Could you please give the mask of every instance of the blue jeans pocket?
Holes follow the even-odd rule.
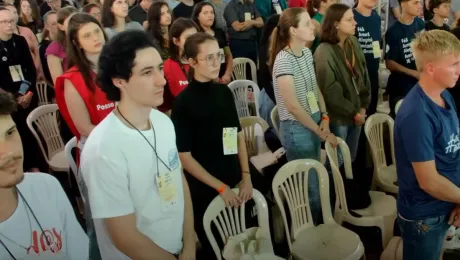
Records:
[[[446,224],[445,222],[446,218],[445,216],[441,216],[437,217],[429,218],[426,219],[417,221],[417,226],[420,231],[425,234],[428,234],[432,232],[439,232],[439,228],[444,228]]]

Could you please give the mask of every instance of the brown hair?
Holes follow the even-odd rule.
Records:
[[[178,62],[180,62],[181,56],[180,58],[180,54],[179,47],[174,44],[174,38],[179,39],[183,32],[188,29],[193,28],[195,28],[198,32],[199,28],[197,24],[190,19],[184,18],[177,18],[173,23],[170,28],[169,35],[169,50],[170,58]]]
[[[41,28],[41,26],[42,24],[38,6],[36,1],[34,0],[20,0],[19,8],[19,12],[21,20],[23,24],[28,24],[28,20],[26,16],[22,13],[22,4],[20,4],[24,1],[26,1],[29,3],[31,10],[32,13],[31,14],[33,20],[36,25],[37,28]]]
[[[344,15],[350,8],[350,7],[344,4],[332,4],[328,9],[325,14],[321,28],[320,38],[320,42],[324,42],[332,44],[336,44],[340,42],[338,35],[337,23],[341,21]]]
[[[290,38],[290,28],[292,27],[297,28],[299,24],[300,20],[300,15],[308,10],[304,8],[296,7],[294,8],[290,8],[285,10],[281,15],[278,24],[271,34],[271,38],[270,42],[268,63],[270,70],[273,70],[273,65],[277,54],[284,48],[289,44]]]
[[[93,8],[100,8],[98,9],[102,10],[101,5],[96,3],[89,3],[85,5],[81,8],[81,10],[82,12],[87,13],[89,14]]]
[[[451,3],[451,0],[430,0],[429,5],[429,10],[427,10],[434,14],[434,9],[436,8],[440,8],[438,7],[445,3]]]
[[[46,23],[48,19],[49,16],[53,14],[57,14],[57,12],[55,11],[48,11],[43,17],[43,21],[44,25],[46,25]],[[50,33],[44,26],[42,38],[42,41],[47,39],[50,35]]]
[[[60,9],[57,13],[57,23],[61,25],[63,25],[65,20],[74,13],[78,13],[78,11],[75,7],[71,6],[67,6]],[[60,44],[65,47],[66,43],[66,35],[64,31],[58,28],[57,37],[56,41]]]
[[[108,27],[110,28],[116,26],[116,22],[114,13],[112,11],[112,7],[114,3],[117,0],[104,0],[102,7],[102,11],[101,22],[104,27]],[[128,14],[125,18],[125,22],[127,23],[131,21],[131,20]]]
[[[0,115],[5,116],[11,115],[13,113],[17,110],[17,104],[16,100],[12,94],[8,92],[2,90],[1,92],[0,90]],[[4,10],[5,9],[0,9],[0,10]]]
[[[98,25],[103,34],[106,41],[107,41],[107,37],[104,32],[104,30],[98,21],[92,16],[86,13],[80,13],[75,14],[70,18],[68,28],[67,41],[66,52],[68,56],[68,67],[76,66],[78,70],[82,75],[86,86],[90,91],[94,91],[94,81],[91,75],[91,71],[95,64],[92,64],[88,59],[84,50],[80,46],[78,34],[80,28],[86,24],[93,23]]]
[[[311,17],[313,17],[316,13],[315,8],[317,11],[320,7],[322,2],[326,2],[329,0],[308,0],[306,6],[308,12]]]
[[[184,56],[188,59],[192,59],[196,60],[197,57],[199,53],[200,47],[200,45],[208,41],[216,41],[217,43],[217,39],[210,35],[206,33],[202,32],[197,32],[199,33],[194,34],[187,38],[184,45]],[[189,82],[193,79],[194,75],[194,69],[190,66],[188,73],[188,78]]]
[[[170,45],[164,37],[163,35],[163,31],[162,27],[160,23],[161,17],[161,10],[163,6],[166,6],[172,17],[171,11],[167,3],[165,2],[154,2],[150,7],[148,11],[147,22],[148,20],[148,26],[146,30],[156,41],[158,41],[160,49],[161,48],[165,48],[165,47]]]

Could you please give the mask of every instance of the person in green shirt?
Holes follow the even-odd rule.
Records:
[[[315,39],[314,41],[307,44],[310,49],[313,54],[318,46],[319,46],[320,42],[320,38],[319,36],[324,15],[329,7],[337,2],[337,0],[310,0],[308,1],[307,2],[307,10],[309,14],[312,19],[313,24],[315,27]]]

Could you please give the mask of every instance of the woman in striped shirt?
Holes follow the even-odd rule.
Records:
[[[320,145],[322,139],[336,145],[337,141],[335,136],[329,131],[329,120],[323,98],[317,84],[312,54],[305,44],[314,39],[314,27],[306,8],[290,8],[283,12],[277,27],[272,34],[269,64],[272,70],[275,96],[277,102],[280,120],[280,136],[289,161],[297,159],[311,159],[320,160]],[[321,215],[318,178],[316,174],[309,174],[309,195],[313,219],[316,223]]]

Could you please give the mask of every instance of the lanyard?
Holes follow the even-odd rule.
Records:
[[[347,57],[346,53],[345,48],[346,45],[344,43],[344,49],[343,49],[345,61],[348,68],[353,78],[355,78],[357,77],[356,73],[357,74],[354,68],[356,61],[354,50],[352,48],[352,59],[351,64]]]

